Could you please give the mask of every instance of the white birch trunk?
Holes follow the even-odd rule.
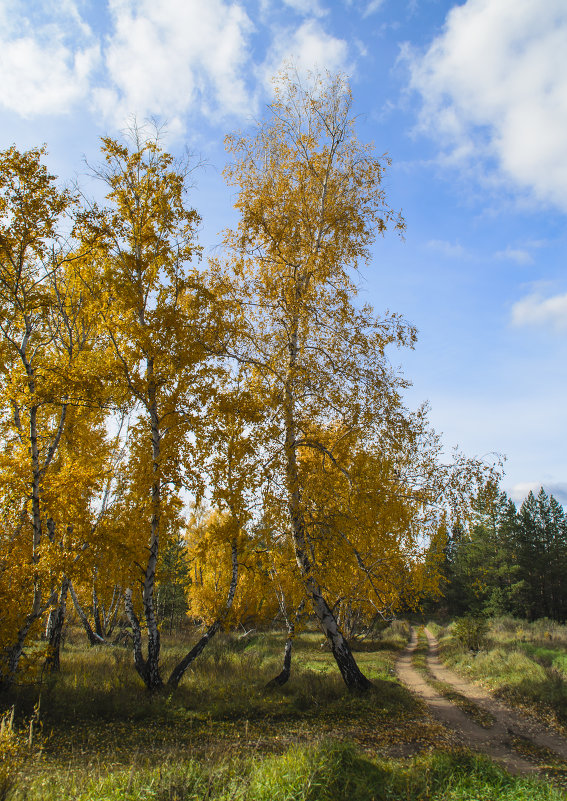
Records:
[[[237,586],[238,578],[238,554],[236,541],[233,541],[231,546],[232,574],[226,601],[222,612],[197,643],[173,670],[168,680],[168,685],[174,688],[178,686],[179,682],[190,665],[200,654],[207,644],[218,631],[229,613],[232,606]]]
[[[373,685],[359,669],[346,640],[339,629],[335,616],[326,601],[313,573],[313,568],[307,550],[307,537],[303,512],[301,504],[301,496],[297,458],[297,428],[295,420],[295,405],[293,379],[299,353],[298,340],[298,317],[292,327],[289,344],[289,367],[284,389],[283,405],[284,409],[285,441],[284,449],[285,453],[286,486],[291,529],[297,564],[315,613],[325,635],[330,643],[333,655],[347,687],[354,690],[367,690]],[[298,286],[296,300],[300,300],[302,289]]]

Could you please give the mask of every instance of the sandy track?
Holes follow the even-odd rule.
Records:
[[[423,676],[412,666],[412,656],[417,644],[417,633],[412,628],[410,642],[398,660],[396,668],[398,676],[405,685],[424,700],[435,717],[456,732],[463,745],[486,754],[503,765],[510,773],[527,774],[537,772],[538,766],[519,755],[512,746],[511,737],[517,736],[529,738],[536,745],[550,750],[567,761],[567,740],[497,701],[485,691],[452,672],[441,663],[438,656],[438,643],[432,633],[425,629],[428,642],[427,666],[434,678],[447,684],[494,717],[494,725],[488,729],[479,726],[449,700],[441,695],[428,684]]]

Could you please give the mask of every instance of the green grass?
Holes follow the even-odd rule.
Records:
[[[204,763],[191,758],[179,764],[159,767],[133,765],[133,769],[114,770],[88,778],[83,774],[38,778],[27,784],[27,800],[58,801],[63,798],[78,801],[137,801],[141,799],[160,801],[195,801],[205,799],[212,801],[405,801],[522,801],[558,801],[564,797],[561,792],[540,780],[514,778],[485,758],[462,751],[425,754],[410,760],[390,760],[370,757],[348,743],[324,740],[313,745],[292,746],[282,754],[262,757],[226,758]]]
[[[567,627],[548,621],[527,622],[510,618],[500,618],[492,621],[485,643],[477,653],[470,652],[452,636],[451,626],[441,627],[427,624],[432,631],[435,627],[440,644],[440,655],[447,664],[469,678],[480,682],[508,703],[521,706],[548,721],[552,721],[563,727],[567,727]]]
[[[70,631],[62,656],[62,674],[41,684],[18,687],[2,701],[5,707],[14,704],[25,752],[29,718],[40,694],[42,727],[31,749],[27,750],[23,770],[15,766],[10,801],[125,801],[143,799],[161,801],[269,801],[331,801],[432,800],[489,799],[560,799],[561,795],[544,782],[514,780],[487,760],[454,750],[445,729],[424,714],[424,706],[398,683],[393,673],[395,657],[403,645],[407,626],[397,625],[377,639],[355,646],[358,663],[375,684],[374,691],[361,696],[348,694],[320,634],[307,630],[295,640],[291,680],[280,691],[266,692],[265,685],[281,668],[283,636],[273,632],[259,632],[243,638],[233,634],[219,634],[189,670],[177,692],[147,694],[133,669],[129,648],[86,648],[79,631]],[[173,663],[196,638],[191,630],[163,640],[165,665]]]

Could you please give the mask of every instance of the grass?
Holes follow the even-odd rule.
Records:
[[[456,749],[444,728],[424,715],[424,707],[394,679],[394,661],[405,640],[407,626],[396,624],[378,639],[357,645],[356,659],[375,685],[373,692],[360,696],[347,693],[329,651],[321,646],[321,635],[309,630],[295,640],[291,681],[277,692],[266,692],[264,684],[280,670],[284,638],[275,632],[258,632],[244,638],[234,634],[218,634],[187,674],[177,692],[147,695],[133,669],[129,648],[86,648],[80,631],[70,630],[62,656],[62,674],[41,684],[18,686],[2,701],[5,709],[16,706],[14,729],[20,741],[18,764],[4,760],[10,779],[7,794],[0,801],[110,801],[142,799],[161,801],[264,801],[311,801],[452,800],[469,799],[560,799],[561,794],[543,781],[513,779],[487,760]],[[189,630],[163,639],[165,669],[194,641],[195,633]],[[40,695],[42,733],[29,745],[29,722]]]
[[[511,618],[499,618],[492,621],[485,641],[479,651],[475,653],[468,650],[453,637],[451,626],[442,627],[428,622],[428,627],[439,637],[441,658],[450,666],[470,678],[480,682],[508,703],[519,706],[545,720],[557,724],[565,733],[567,725],[567,627],[546,620],[529,623]]]
[[[312,745],[295,745],[279,755],[222,758],[212,763],[192,759],[159,767],[132,765],[131,769],[115,769],[87,779],[84,774],[51,778],[37,778],[28,785],[26,798],[54,801],[64,798],[76,801],[136,801],[140,799],[160,801],[195,801],[203,799],[214,801],[400,801],[465,801],[497,798],[501,801],[559,801],[564,798],[562,792],[536,779],[514,778],[485,758],[464,751],[430,752],[406,761],[370,757],[352,744],[325,739]]]

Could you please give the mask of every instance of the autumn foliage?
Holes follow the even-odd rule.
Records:
[[[201,219],[187,198],[189,167],[163,150],[158,131],[135,127],[125,140],[102,138],[100,165],[91,168],[106,193],[102,204],[62,188],[43,164],[44,148],[20,152],[14,146],[0,155],[0,684],[8,686],[22,669],[23,646],[44,634],[53,665],[70,597],[93,644],[107,641],[120,617],[128,627],[137,671],[149,690],[163,686],[159,628],[178,613],[203,624],[203,635],[166,680],[173,687],[219,627],[267,624],[277,619],[292,639],[295,626],[314,613],[349,687],[369,686],[356,664],[347,639],[437,590],[444,534],[455,521],[465,526],[472,497],[491,472],[484,464],[458,455],[452,465],[443,464],[439,439],[429,427],[425,408],[412,413],[403,402],[405,379],[390,366],[389,348],[415,346],[416,330],[397,313],[378,314],[357,297],[358,272],[371,261],[375,235],[405,228],[401,215],[389,207],[382,179],[389,162],[357,137],[350,90],[343,76],[316,77],[306,86],[288,72],[276,78],[274,100],[264,120],[249,131],[228,136],[227,182],[236,188],[237,226],[224,234],[222,255],[203,266],[196,233]]]

